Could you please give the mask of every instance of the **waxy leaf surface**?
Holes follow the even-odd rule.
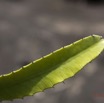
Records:
[[[38,92],[40,92],[48,88],[52,87],[56,84],[63,81],[68,78],[73,76],[80,70],[88,63],[98,56],[104,48],[104,41],[101,36],[95,35],[91,36],[89,36],[73,43],[69,45],[59,49],[50,54],[31,63],[19,69],[8,74],[2,75],[0,77],[0,100],[11,100],[19,98],[24,98],[22,97],[32,95]]]

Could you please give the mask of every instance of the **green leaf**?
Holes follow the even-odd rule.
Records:
[[[24,96],[28,96],[44,90],[51,87],[56,84],[63,81],[68,78],[73,76],[80,70],[88,63],[92,60],[99,55],[104,48],[104,39],[101,38],[103,37],[96,35],[92,35],[94,36],[89,36],[62,48],[53,52],[48,55],[33,62],[19,69],[8,74],[2,75],[0,77],[0,100],[12,100],[18,98],[23,98]]]

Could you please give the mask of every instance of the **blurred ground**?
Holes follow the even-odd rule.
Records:
[[[0,69],[0,74],[4,74],[10,72],[11,70],[15,70],[24,65],[32,61],[53,51],[63,46],[71,43],[83,37],[93,34],[98,34],[103,36],[104,30],[104,6],[103,4],[95,5],[89,5],[89,3],[81,2],[75,2],[75,0],[70,2],[67,0],[1,0],[0,3]],[[26,97],[22,100],[15,100],[11,102],[7,101],[2,102],[5,103],[104,103],[104,68],[103,70],[104,64],[104,57],[103,59],[104,53],[102,53],[99,57],[90,64],[88,65],[79,73],[73,78],[69,79],[65,81],[65,84],[63,83],[56,85],[55,88],[49,89],[47,90],[43,93],[39,93],[31,97]]]

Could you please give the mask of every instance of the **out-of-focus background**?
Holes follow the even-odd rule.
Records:
[[[104,34],[104,0],[0,0],[0,74],[3,74],[8,73],[13,70],[15,70],[22,66],[27,64],[32,61],[53,51],[61,47],[69,44],[83,37],[93,34],[98,34],[103,36]],[[61,83],[57,85],[53,88],[46,90],[43,92],[35,94],[34,96],[26,97],[22,100],[21,99],[17,99],[12,101],[4,101],[1,103],[104,103],[104,53],[102,53],[98,58],[91,63],[86,66],[85,67],[85,68],[74,77],[69,79],[64,82],[66,83]]]

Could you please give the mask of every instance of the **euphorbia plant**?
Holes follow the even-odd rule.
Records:
[[[103,51],[104,47],[104,40],[101,36],[95,35],[91,35],[93,36],[89,36],[75,42],[67,46],[61,48],[53,52],[48,55],[41,58],[27,65],[22,67],[19,69],[8,74],[2,75],[0,77],[0,99],[1,101],[6,100],[11,100],[19,98],[23,98],[25,96],[29,96],[42,91],[48,88],[52,87],[56,84],[63,81],[68,78],[73,76],[84,67],[84,66],[95,58]]]

